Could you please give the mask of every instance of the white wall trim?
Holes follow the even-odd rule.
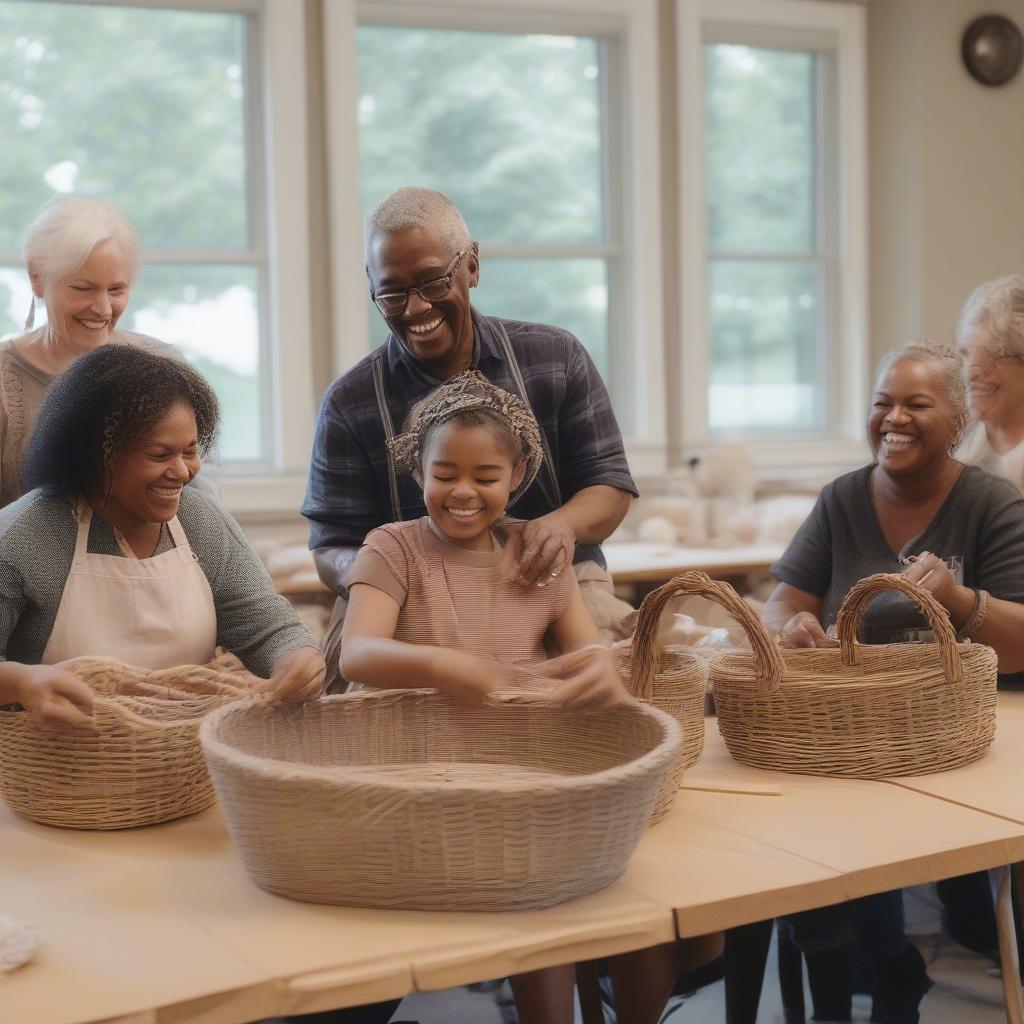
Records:
[[[261,154],[266,166],[267,235],[270,286],[267,306],[271,328],[270,365],[263,369],[270,379],[275,429],[273,458],[276,471],[294,472],[308,465],[315,408],[313,373],[313,343],[311,317],[308,177],[306,165],[308,147],[305,84],[305,32],[303,4],[271,3],[265,5],[262,27],[265,152]]]

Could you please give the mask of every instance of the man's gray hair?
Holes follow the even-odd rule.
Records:
[[[958,344],[963,344],[975,328],[983,326],[989,335],[993,356],[1012,356],[1024,358],[1024,274],[1011,274],[978,286],[966,301],[957,324],[956,337]]]
[[[30,270],[41,274],[43,280],[60,279],[76,272],[86,261],[96,244],[112,239],[120,244],[128,261],[130,286],[137,275],[140,257],[140,242],[132,224],[115,205],[106,200],[87,197],[65,197],[48,204],[27,229],[23,249],[23,257]]]
[[[372,244],[379,235],[397,233],[416,228],[436,230],[445,246],[450,247],[452,254],[469,246],[471,242],[471,235],[459,210],[449,197],[438,191],[418,186],[405,186],[394,190],[378,202],[367,215],[365,226],[365,246],[368,254]]]
[[[955,429],[954,434],[958,441],[968,421],[967,391],[963,376],[963,361],[958,351],[950,345],[918,340],[906,344],[886,354],[879,362],[875,377],[875,390],[894,366],[905,361],[916,361],[925,363],[933,369],[939,381],[940,391],[953,408]]]

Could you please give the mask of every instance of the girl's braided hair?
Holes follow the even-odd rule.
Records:
[[[510,495],[510,504],[522,495],[535,478],[544,460],[544,448],[540,427],[530,407],[519,398],[493,384],[477,370],[467,370],[455,376],[433,391],[413,407],[406,420],[403,432],[386,441],[397,469],[410,474],[420,471],[430,437],[439,426],[450,421],[466,426],[488,425],[495,429],[512,457],[514,466],[525,459],[527,467],[523,480]]]

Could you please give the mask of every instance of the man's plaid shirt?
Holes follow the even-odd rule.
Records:
[[[586,487],[602,484],[637,494],[607,390],[586,350],[571,333],[551,326],[502,320],[525,382],[529,402],[548,440],[564,502]],[[384,431],[375,396],[371,354],[329,387],[319,410],[306,496],[301,511],[310,523],[310,547],[361,545],[368,532],[392,519]],[[395,429],[400,430],[412,405],[441,383],[426,373],[398,340],[389,335],[384,347],[383,369],[388,402]],[[472,364],[497,386],[518,393],[491,320],[473,309],[474,353]],[[533,519],[557,509],[558,503],[544,470],[509,512],[520,519]],[[411,477],[399,476],[399,493],[403,520],[426,515],[420,488]],[[576,561],[592,558],[604,562],[598,547],[579,546]]]

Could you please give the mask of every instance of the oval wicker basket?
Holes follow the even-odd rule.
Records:
[[[865,777],[893,777],[942,771],[970,763],[985,754],[995,734],[997,658],[992,648],[972,643],[957,644],[946,610],[925,590],[896,574],[877,574],[861,580],[849,592],[836,620],[840,644],[836,649],[780,649],[751,609],[726,584],[716,583],[698,573],[690,573],[689,587],[729,608],[751,639],[752,653],[725,654],[711,662],[711,679],[720,731],[734,759],[756,767],[808,774]],[[938,642],[866,645],[855,642],[862,611],[875,596],[889,590],[898,590],[918,604],[933,630]]]
[[[247,672],[234,655],[221,654],[205,666],[182,666],[149,672],[108,658],[80,657],[61,664],[87,682],[94,691],[95,732],[60,732],[35,726],[25,711],[0,710],[0,794],[13,811],[26,818],[46,825],[93,830],[129,828],[162,822],[198,812],[216,800],[198,740],[198,725],[208,712],[253,694],[265,684]]]
[[[680,752],[659,792],[650,824],[655,824],[665,817],[674,804],[684,772],[699,760],[703,751],[705,702],[709,684],[709,668],[706,660],[693,654],[685,646],[667,645],[659,648],[658,635],[661,617],[669,602],[681,596],[689,596],[692,591],[679,589],[675,578],[645,596],[641,605],[633,637],[612,646],[619,663],[619,671],[633,696],[671,715],[681,725],[683,741]]]
[[[250,876],[261,887],[298,900],[355,906],[481,911],[541,908],[599,889],[621,874],[649,819],[657,791],[680,748],[680,728],[668,715],[636,702],[590,713],[569,713],[528,695],[503,695],[466,708],[431,690],[365,691],[329,697],[307,707],[284,706],[268,709],[238,704],[212,713],[199,731],[209,767],[231,833]]]

